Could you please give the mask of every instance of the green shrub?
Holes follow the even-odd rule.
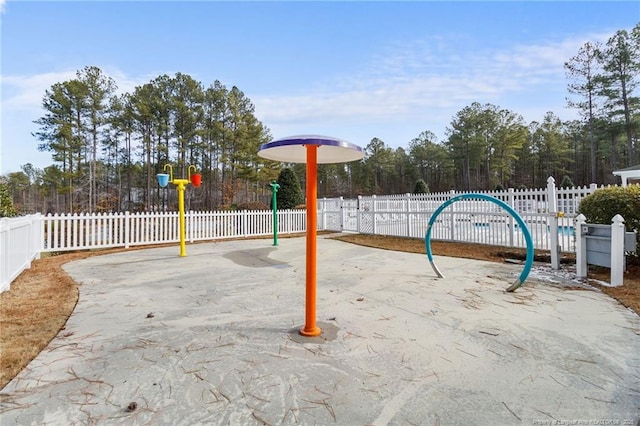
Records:
[[[424,194],[429,193],[429,188],[428,186],[423,179],[419,179],[416,183],[413,192],[413,194]]]
[[[583,214],[586,218],[587,223],[606,224],[611,224],[611,220],[616,214],[620,214],[624,218],[626,231],[636,231],[640,237],[640,185],[632,185],[625,187],[612,187],[599,189],[581,200],[579,207],[579,213]],[[636,254],[640,254],[640,239],[639,237]]]
[[[290,168],[285,168],[281,170],[277,182],[281,186],[276,195],[277,201],[277,206],[279,210],[292,209],[296,206],[304,202],[304,199],[299,181],[294,170]]]

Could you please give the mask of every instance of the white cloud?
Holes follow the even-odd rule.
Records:
[[[2,88],[0,152],[0,173],[18,170],[18,166],[27,162],[31,162],[37,167],[43,168],[51,162],[50,153],[36,151],[37,143],[30,133],[37,131],[37,125],[32,122],[43,115],[42,102],[46,92],[54,84],[76,78],[77,69],[28,75],[0,75],[0,83]],[[148,82],[152,77],[133,78],[116,69],[106,67],[101,68],[104,74],[113,78],[118,85],[118,93],[133,91],[135,86]]]
[[[312,120],[399,120],[403,116],[416,116],[454,107],[463,107],[474,101],[496,103],[510,95],[521,93],[543,86],[565,86],[563,65],[587,41],[606,41],[612,33],[597,33],[541,44],[518,45],[507,49],[462,49],[469,46],[469,40],[438,37],[383,48],[356,74],[339,76],[330,81],[317,82],[313,90],[300,94],[268,95],[247,93],[256,106],[257,115],[265,122],[296,122]],[[75,78],[76,69],[25,76],[2,76],[3,108],[30,110],[39,109],[46,90],[55,83]],[[100,69],[117,82],[119,93],[132,92],[136,86],[146,83],[162,73],[149,73],[135,78],[116,68],[108,66]]]
[[[492,103],[512,109],[517,113],[536,111],[555,111],[564,100],[566,83],[563,65],[588,41],[605,41],[611,34],[600,33],[568,38],[543,44],[523,44],[501,50],[489,49],[472,49],[465,51],[459,49],[464,40],[445,41],[441,38],[416,43],[380,53],[356,75],[344,76],[333,82],[325,82],[324,87],[302,95],[264,95],[253,97],[258,117],[268,125],[302,122],[341,121],[377,122],[383,120],[397,122],[412,116],[444,116],[446,121],[457,111],[473,102]],[[542,97],[529,95],[547,92],[548,105],[540,104]],[[506,100],[511,100],[512,105],[501,105]],[[542,116],[529,118],[542,120]],[[449,121],[442,124],[443,130]]]
[[[75,77],[75,71],[63,71],[61,72],[52,72],[27,76],[13,76],[1,75],[0,80],[2,85],[3,101],[3,108],[10,110],[31,110],[36,108],[40,108],[45,91],[50,88],[53,84],[71,79]]]
[[[543,116],[532,116],[533,111],[554,111],[562,117],[566,85],[563,64],[578,52],[579,48],[588,41],[606,42],[612,33],[599,33],[534,44],[522,44],[502,49],[474,47],[467,40],[436,37],[411,43],[384,47],[355,73],[337,76],[327,81],[314,81],[311,89],[300,93],[268,94],[247,93],[255,105],[258,118],[271,128],[279,128],[283,126],[320,125],[324,122],[349,126],[375,126],[381,123],[406,123],[412,120],[422,123],[440,123],[430,130],[439,133],[443,131],[454,114],[472,102],[493,103],[521,114],[528,120],[541,120]],[[2,85],[2,106],[5,111],[27,111],[38,115],[45,92],[55,83],[75,78],[77,69],[26,76],[4,75],[0,77]],[[119,93],[132,92],[135,88],[166,72],[148,73],[142,76],[132,76],[114,67],[105,66],[100,69],[117,82]]]
[[[42,101],[45,94],[54,84],[74,79],[78,70],[74,69],[54,72],[50,72],[31,75],[4,75],[0,76],[0,82],[2,86],[2,104],[3,109],[15,111],[19,110],[30,111],[42,109]],[[113,78],[118,86],[117,94],[133,92],[135,87],[146,83],[158,75],[146,75],[139,77],[131,77],[118,69],[105,67],[101,69],[104,75]]]

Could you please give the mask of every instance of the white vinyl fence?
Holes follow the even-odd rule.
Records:
[[[179,242],[179,218],[177,212],[159,212],[133,213],[118,213],[57,215],[37,215],[0,220],[0,261],[1,271],[0,292],[7,290],[11,282],[42,252],[54,252],[169,243]],[[429,219],[438,207],[451,198],[463,193],[453,191],[445,193],[357,197],[358,199],[318,199],[318,230],[424,238]],[[502,200],[519,213],[530,230],[536,249],[550,250],[553,246],[567,252],[575,252],[574,220],[580,200],[598,188],[595,184],[585,188],[556,189],[553,178],[549,178],[547,188],[534,190],[512,190],[482,193]],[[466,199],[452,204],[440,214],[432,230],[432,239],[518,247],[527,246],[522,233],[513,218],[496,204],[481,200]],[[186,239],[190,242],[243,237],[267,236],[273,233],[273,214],[270,210],[253,211],[186,212],[185,216],[186,228]],[[278,212],[279,234],[306,232],[306,210],[283,210]]]
[[[431,215],[445,202],[465,192],[450,191],[445,193],[409,194],[386,196],[361,196],[356,199],[335,198],[317,200],[325,230],[418,238],[424,238]],[[520,214],[530,231],[536,249],[548,250],[559,246],[561,251],[575,252],[574,229],[574,219],[581,199],[597,189],[595,184],[584,188],[556,189],[554,178],[549,178],[547,188],[530,190],[516,190],[481,192],[503,201]],[[526,248],[526,241],[514,218],[499,206],[489,201],[466,199],[452,204],[439,215],[431,230],[433,240],[455,241]]]
[[[11,282],[25,269],[30,267],[31,260],[39,257],[41,252],[57,252],[118,247],[128,248],[133,246],[159,244],[179,242],[179,214],[175,212],[166,212],[134,213],[115,213],[44,215],[38,214],[16,218],[4,218],[0,220],[0,293],[9,289]],[[185,212],[186,240],[190,242],[243,237],[269,236],[273,234],[273,212],[271,210],[257,211]],[[285,234],[306,232],[306,212],[302,210],[278,210],[278,234]]]
[[[11,282],[24,270],[31,266],[31,261],[39,258],[42,248],[41,215],[39,214],[14,218],[4,218],[0,219],[0,293],[8,290]]]
[[[58,215],[42,216],[43,252],[56,252],[74,250],[120,247],[128,248],[132,246],[179,242],[179,212],[146,212],[136,213],[124,212],[120,213]],[[271,210],[261,211],[237,211],[185,212],[185,224],[186,240],[190,242],[241,237],[253,237],[273,234],[273,214]],[[306,212],[302,210],[278,210],[278,234],[305,232],[306,227]]]

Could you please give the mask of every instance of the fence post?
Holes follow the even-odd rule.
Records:
[[[625,232],[624,219],[621,215],[617,214],[612,218],[611,231],[611,279],[610,284],[613,286],[619,286],[623,284],[623,275],[625,259],[624,252],[624,236]]]
[[[124,218],[124,238],[125,248],[128,249],[130,244],[130,213],[129,211],[125,211]]]
[[[550,240],[549,245],[551,257],[551,266],[553,270],[559,270],[559,255],[560,249],[558,231],[559,233],[558,223],[557,191],[555,185],[555,179],[550,176],[547,180],[547,201],[549,224],[548,222]]]
[[[406,212],[405,212],[407,224],[406,229],[406,235],[407,237],[411,237],[411,216],[410,212],[411,212],[410,206],[411,198],[411,194],[407,192],[406,197]]]
[[[59,246],[59,241],[58,243],[59,235],[59,228],[58,215],[56,212],[54,215],[48,214],[47,217],[48,218],[47,225],[48,225],[47,234],[48,234],[47,239],[51,244],[47,244],[47,248],[50,250]]]
[[[241,236],[246,238],[248,234],[248,221],[247,212],[248,211],[244,210],[241,212],[242,222],[241,220],[242,225],[241,230]],[[317,216],[317,211],[315,213]]]
[[[373,235],[377,235],[377,225],[376,221],[377,217],[376,210],[377,212],[377,204],[376,195],[372,195],[372,210],[371,208],[372,216],[372,231]]]
[[[49,243],[48,242],[50,237],[49,235],[51,226],[49,222],[48,217],[51,216],[51,213],[42,216],[42,224],[40,225],[40,229],[42,233],[42,238],[41,249],[44,250],[48,248],[49,247]]]
[[[586,218],[583,214],[579,214],[575,220],[575,231],[576,239],[575,243],[576,253],[576,273],[579,278],[586,278],[588,269],[587,263],[586,248],[586,243],[585,238],[583,234],[583,225],[585,224]]]
[[[321,228],[324,232],[326,229],[326,221],[327,201],[326,197],[323,197],[322,205],[321,224]]]
[[[344,231],[345,214],[344,207],[344,201],[343,196],[339,197],[339,203],[340,223],[340,232]]]
[[[43,237],[42,214],[38,213],[33,216],[30,228],[32,233],[31,250],[30,254],[35,253],[34,259],[40,259],[41,255]]]
[[[455,241],[455,233],[456,217],[454,211],[455,213],[456,208],[456,204],[455,202],[448,207],[451,209],[450,220],[450,228],[451,232],[449,237],[451,241]],[[451,190],[450,193],[450,198],[454,198],[456,194],[455,190]]]
[[[509,241],[509,245],[513,247],[515,239],[515,224],[514,217],[511,215],[508,216]],[[510,207],[515,211],[516,211],[515,203],[515,199],[514,188],[508,188],[507,202]]]
[[[185,212],[185,222],[186,234],[187,234],[185,239],[190,241],[188,242],[193,243],[193,211],[189,210],[188,212]]]
[[[44,251],[48,246],[47,239],[48,241],[47,228],[47,217],[51,214],[46,214],[48,215],[42,215],[41,220],[41,233],[42,237],[41,244],[41,251]]]
[[[357,229],[357,233],[361,233],[361,208],[362,196],[358,195],[357,199],[356,214]]]

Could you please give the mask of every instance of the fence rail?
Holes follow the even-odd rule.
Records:
[[[42,252],[52,252],[171,243],[179,241],[179,218],[177,212],[156,212],[134,213],[119,213],[56,215],[36,215],[0,220],[0,292],[7,290],[11,282]],[[358,199],[318,199],[318,230],[423,238],[430,218],[437,208],[448,200],[463,193],[453,191],[445,193],[357,197]],[[547,250],[557,246],[562,251],[575,252],[574,220],[581,199],[597,189],[596,185],[581,188],[557,189],[553,178],[549,178],[547,188],[534,190],[513,190],[483,193],[504,201],[520,214],[531,232],[535,248]],[[457,241],[516,247],[526,247],[522,231],[512,217],[495,204],[482,200],[465,199],[451,205],[440,214],[432,229],[433,240]],[[189,212],[185,213],[186,239],[191,242],[231,238],[265,236],[273,233],[272,210],[257,211],[235,211]],[[306,210],[283,210],[278,212],[279,234],[306,232]]]

